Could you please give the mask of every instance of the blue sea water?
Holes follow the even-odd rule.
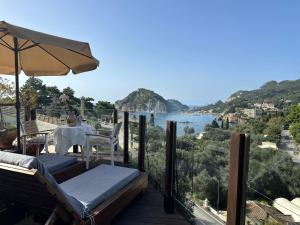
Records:
[[[184,128],[187,126],[193,127],[195,131],[195,133],[199,133],[203,131],[206,124],[211,123],[214,118],[215,120],[216,116],[215,115],[207,114],[198,114],[176,113],[156,113],[155,112],[154,117],[155,126],[160,126],[164,128],[166,127],[166,121],[170,120],[177,121],[177,135],[180,135],[179,136],[184,134]],[[146,115],[147,121],[151,120],[150,119],[150,113],[141,112],[138,112],[134,113],[129,113],[132,118],[134,114],[137,118],[140,115]]]

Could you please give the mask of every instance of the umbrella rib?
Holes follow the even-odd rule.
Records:
[[[9,50],[14,50],[14,48],[7,43],[7,42],[2,39],[0,40],[5,43],[7,48],[11,49]],[[1,43],[0,42],[0,44],[1,44]],[[5,45],[4,44],[4,46],[5,46]]]
[[[37,43],[35,43],[22,49],[19,50],[21,51],[26,50],[37,46],[40,44]],[[23,46],[24,46],[24,45],[23,44]]]
[[[11,50],[13,50],[13,49],[8,43],[3,40],[4,37],[8,35],[8,33],[4,34],[3,36],[1,36],[0,40],[4,42],[2,43],[6,43],[4,44],[0,43],[1,45]]]
[[[0,43],[0,45],[1,45],[10,50],[14,50],[8,46],[4,44]]]
[[[93,59],[93,57],[91,57],[82,53],[75,51],[71,49],[68,48],[66,49],[72,52],[76,53],[82,56],[84,56],[90,59]]]
[[[19,48],[21,52],[23,46],[25,46],[29,41],[30,40],[26,40]]]
[[[1,37],[0,39],[4,38],[7,34],[8,36],[8,33],[6,33],[2,36]]]
[[[72,70],[70,67],[61,60],[59,59],[50,52],[44,48],[39,45],[36,45],[43,50],[55,59],[59,62],[65,66],[69,69]]]

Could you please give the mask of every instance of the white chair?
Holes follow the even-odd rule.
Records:
[[[37,124],[35,120],[30,120],[32,121],[26,121],[23,123],[21,123],[21,139],[23,147],[23,154],[27,155],[26,154],[26,147],[27,143],[30,144],[44,144],[44,148],[46,153],[49,153],[48,149],[48,145],[53,143],[53,136],[50,132],[54,130],[46,130],[40,131]],[[39,151],[37,151],[36,155],[39,155]]]
[[[87,149],[87,155],[88,159],[87,162],[89,162],[90,153],[92,152],[92,147],[95,146],[97,147],[96,149],[96,158],[98,161],[98,153],[99,149],[98,147],[107,146],[110,146],[111,154],[111,165],[114,165],[114,157],[115,145],[117,149],[117,147],[119,142],[118,138],[120,129],[122,125],[121,121],[120,123],[114,124],[113,129],[111,130],[109,135],[101,134],[97,133],[100,131],[104,131],[102,130],[96,130],[98,131],[94,134],[87,134],[87,145],[86,143]],[[88,169],[88,165],[87,163],[87,167]]]

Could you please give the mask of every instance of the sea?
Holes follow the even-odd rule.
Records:
[[[212,122],[216,117],[216,115],[208,114],[201,114],[179,113],[154,113],[154,120],[155,126],[159,126],[163,128],[166,128],[166,121],[170,120],[178,122],[177,123],[177,135],[182,136],[180,135],[184,135],[184,129],[186,126],[193,127],[195,132],[195,134],[200,133],[204,130],[205,125]],[[137,119],[139,115],[145,115],[148,122],[150,119],[150,113],[144,112],[131,112],[130,115],[131,119],[135,116]]]

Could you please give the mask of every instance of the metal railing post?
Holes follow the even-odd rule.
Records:
[[[123,162],[124,160],[124,164],[128,164],[129,160],[129,150],[128,152],[129,142],[129,114],[128,112],[124,112],[124,125],[123,123],[124,129],[124,136],[123,145],[124,157]]]
[[[143,172],[145,171],[145,139],[146,121],[146,116],[142,115],[140,115],[139,118],[139,138],[138,155],[138,169]]]
[[[174,180],[175,172],[175,165],[176,143],[176,122],[174,121],[167,121],[166,138],[166,158],[165,167],[166,165],[165,172],[165,189],[164,204],[164,208],[167,214],[168,213],[174,213],[174,204],[173,191],[175,183],[175,178]]]

